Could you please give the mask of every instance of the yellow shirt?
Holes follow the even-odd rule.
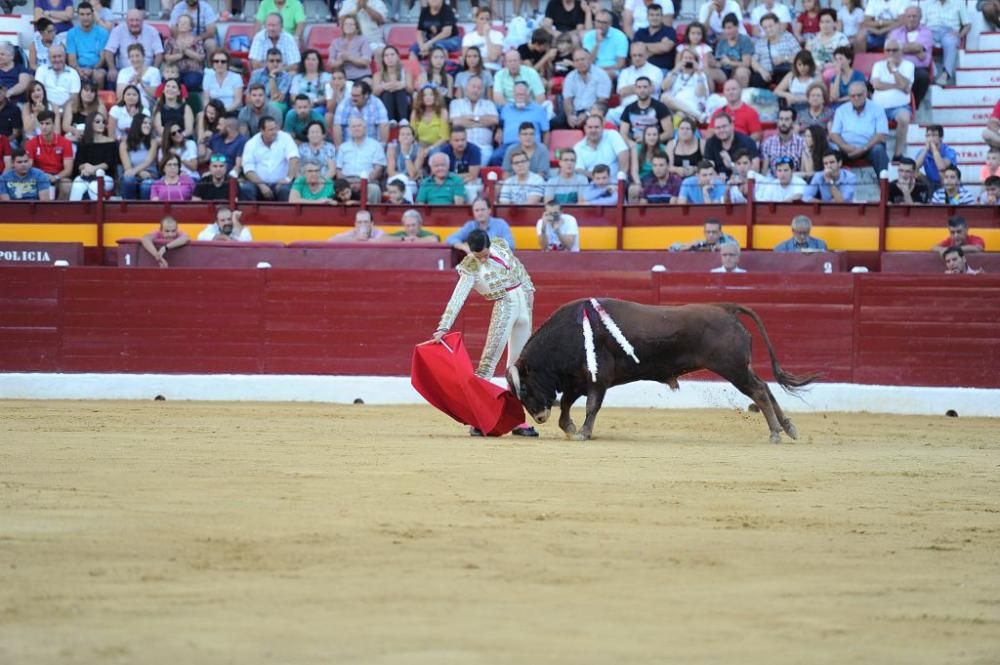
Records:
[[[430,120],[418,119],[414,122],[413,127],[418,141],[427,144],[433,144],[445,140],[449,137],[448,125],[441,116],[436,116]]]

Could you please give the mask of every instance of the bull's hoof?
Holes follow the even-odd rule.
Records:
[[[793,423],[789,420],[786,420],[783,424],[783,428],[790,438],[797,441],[798,437],[797,430]]]
[[[567,437],[571,437],[573,435],[577,433],[577,429],[574,423],[570,422],[567,426],[561,428]]]
[[[780,432],[772,432],[769,439],[770,443],[777,444],[781,443],[781,436]]]
[[[567,436],[572,440],[579,441],[585,441],[591,439],[590,435],[582,432],[577,432]]]

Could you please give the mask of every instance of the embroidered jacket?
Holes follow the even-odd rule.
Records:
[[[522,263],[516,258],[505,241],[500,238],[492,238],[489,258],[482,263],[470,253],[456,268],[459,279],[439,324],[438,330],[449,330],[453,324],[473,288],[488,300],[495,301],[508,297],[508,293],[520,287],[530,292],[534,292],[534,286]]]

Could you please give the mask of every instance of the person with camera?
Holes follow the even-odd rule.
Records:
[[[562,213],[561,204],[551,199],[545,205],[545,211],[542,218],[538,220],[536,226],[539,248],[543,251],[565,251],[576,252],[580,251],[578,222],[573,216]]]

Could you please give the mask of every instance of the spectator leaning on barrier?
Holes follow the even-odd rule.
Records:
[[[157,262],[161,268],[169,267],[166,256],[167,251],[179,248],[187,244],[191,240],[187,234],[179,230],[176,219],[170,216],[166,216],[160,221],[159,229],[142,236],[141,245]]]
[[[330,238],[330,242],[367,242],[381,239],[385,232],[376,227],[373,220],[371,212],[367,210],[358,210],[355,214],[354,228],[336,235]]]
[[[420,212],[414,209],[408,209],[403,213],[401,221],[402,230],[383,235],[380,240],[388,242],[423,243],[440,243],[440,236],[423,228],[423,218]]]
[[[823,240],[811,236],[812,220],[804,215],[795,216],[791,223],[792,237],[780,243],[774,247],[774,252],[802,252],[827,251],[827,244]]]
[[[577,220],[573,216],[563,213],[560,204],[554,201],[550,201],[545,204],[545,210],[543,216],[536,224],[536,232],[540,249],[544,251],[565,251],[580,252],[579,231]]]
[[[744,273],[747,271],[738,265],[741,253],[740,246],[735,243],[724,243],[720,245],[719,250],[721,265],[715,268],[711,269],[711,273]]]
[[[225,206],[221,206],[217,209],[215,222],[206,226],[198,235],[197,240],[201,241],[238,242],[249,242],[253,240],[250,230],[241,222],[242,211],[234,211]]]
[[[840,152],[829,148],[823,155],[823,170],[814,174],[803,196],[803,200],[809,202],[819,198],[822,202],[845,203],[853,203],[857,178],[850,170],[842,168],[842,156]]]
[[[339,202],[335,198],[335,187],[333,181],[324,177],[321,167],[317,163],[307,162],[302,167],[303,175],[298,177],[292,184],[291,191],[289,197],[289,202],[295,204],[322,204],[335,205]]]
[[[975,198],[961,182],[961,171],[953,165],[945,168],[942,173],[942,186],[933,193],[930,203],[934,204],[957,205],[962,206],[975,204]]]
[[[40,170],[33,167],[30,155],[23,149],[14,149],[12,153],[13,167],[4,171],[0,178],[0,201],[23,201],[30,200],[47,201],[51,200],[49,175]]]
[[[680,205],[699,204],[717,204],[723,202],[727,189],[725,182],[717,176],[715,168],[710,160],[702,160],[697,166],[697,174],[683,179],[676,203]]]
[[[788,202],[799,201],[803,199],[807,185],[804,179],[794,174],[791,157],[778,157],[772,164],[777,177],[761,176],[757,178],[754,193],[754,200],[761,202]]]
[[[982,273],[983,269],[973,269],[968,265],[965,253],[961,247],[951,247],[944,250],[942,254],[945,264],[945,274],[968,274],[973,275]]]
[[[864,83],[856,82],[849,86],[849,103],[841,105],[835,112],[830,134],[830,139],[844,154],[847,159],[853,160],[867,156],[877,175],[888,168],[889,161],[885,146],[886,138],[888,134],[888,123],[885,110],[876,103],[867,98],[867,88]]]
[[[888,202],[892,204],[928,204],[930,193],[926,184],[916,178],[916,164],[914,160],[907,157],[902,157],[897,164],[897,180],[890,182],[888,190]]]
[[[434,205],[460,205],[465,203],[465,184],[460,176],[449,171],[449,157],[442,153],[436,153],[428,159],[431,175],[423,179],[420,184],[416,200],[417,203]]]
[[[949,237],[937,244],[932,249],[942,255],[947,248],[958,247],[965,253],[976,253],[985,251],[985,242],[983,238],[969,234],[967,221],[962,216],[953,216],[948,219],[948,227]]]
[[[704,238],[690,243],[675,243],[669,247],[670,251],[718,251],[723,244],[738,244],[735,238],[723,232],[721,221],[716,218],[709,218],[705,220],[703,230]]]
[[[491,239],[498,237],[504,240],[511,249],[515,249],[514,240],[509,226],[505,220],[491,216],[490,203],[481,197],[475,200],[472,205],[473,219],[467,222],[457,231],[447,238],[446,243],[451,246],[468,254],[471,253],[469,246],[466,241],[473,230],[478,229],[485,231]]]

